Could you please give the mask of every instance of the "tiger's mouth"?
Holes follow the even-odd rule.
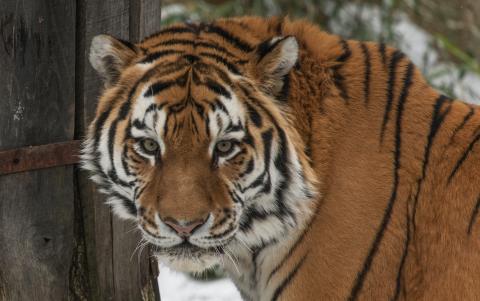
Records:
[[[155,253],[159,255],[163,255],[180,258],[186,258],[197,257],[203,255],[223,255],[224,251],[222,246],[203,248],[195,245],[191,243],[187,240],[184,240],[183,242],[177,245],[168,248],[157,246],[159,245],[154,245],[153,249]]]
[[[170,247],[162,247],[155,244],[151,244],[153,253],[157,258],[159,262],[166,265],[175,270],[186,272],[193,272],[195,273],[202,272],[215,266],[221,263],[221,258],[225,253],[223,246],[219,246],[204,248],[194,245],[186,240],[181,243]]]

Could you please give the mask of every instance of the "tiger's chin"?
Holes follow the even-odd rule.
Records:
[[[159,262],[175,270],[183,272],[194,273],[200,273],[212,268],[221,263],[221,254],[210,249],[178,247],[175,247],[173,248],[158,248],[154,249],[154,254]]]

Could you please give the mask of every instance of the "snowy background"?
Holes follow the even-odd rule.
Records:
[[[177,272],[173,271],[166,267],[161,265],[160,268],[160,274],[158,279],[159,283],[161,299],[163,301],[241,301],[242,299],[239,293],[232,282],[226,278],[210,281],[201,281],[192,279],[190,276]]]

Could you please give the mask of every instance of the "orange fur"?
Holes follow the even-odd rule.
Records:
[[[344,41],[339,37],[324,32],[308,22],[276,18],[243,17],[214,21],[215,24],[252,47],[276,36],[294,36],[300,46],[298,66],[290,72],[287,105],[260,98],[292,139],[306,173],[306,177],[316,184],[319,196],[314,205],[315,214],[296,237],[297,244],[288,249],[285,259],[272,274],[272,281],[286,284],[277,297],[282,300],[474,300],[480,298],[480,223],[475,211],[480,193],[479,151],[476,143],[480,133],[480,115],[476,106],[442,97],[426,83],[419,71],[395,49],[370,42]],[[218,172],[210,171],[207,157],[194,164],[203,154],[205,136],[187,135],[181,139],[174,135],[168,142],[170,150],[161,168],[169,174],[168,178],[159,176],[154,167],[136,166],[150,184],[142,205],[150,212],[159,212],[161,216],[202,220],[208,211],[218,211],[231,205],[219,183],[223,177],[234,178],[247,163],[248,153],[238,161],[238,167],[231,167]],[[172,39],[186,39],[216,43],[230,53],[210,50],[228,59],[247,78],[241,85],[253,85],[270,92],[277,82],[265,82],[262,71],[269,66],[259,66],[252,52],[242,51],[217,34],[200,31],[199,33],[159,34],[148,38],[137,45],[137,62],[152,53],[172,48],[196,55],[206,49],[183,44],[167,46]],[[103,95],[98,108],[97,119],[106,109],[119,110],[122,102],[114,99],[120,93],[124,99],[127,90],[121,91],[144,76],[139,68],[133,66],[123,71],[117,86]],[[204,88],[195,88],[191,92],[195,98],[212,102],[216,95]],[[186,91],[176,88],[161,95],[171,100],[184,98]],[[160,61],[167,66],[177,60],[177,56],[169,56]],[[225,64],[211,58],[208,63],[225,70]],[[166,69],[153,78],[174,78]],[[213,80],[224,80],[220,74],[210,71]],[[243,102],[249,98],[236,89]],[[255,140],[259,139],[259,132],[253,132]],[[160,194],[163,202],[155,201]],[[118,144],[124,138],[117,136]],[[118,132],[127,126],[122,124]]]

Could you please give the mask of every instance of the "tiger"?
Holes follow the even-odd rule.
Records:
[[[160,262],[176,270],[196,273],[221,265],[246,300],[480,300],[480,226],[478,220],[480,201],[480,113],[478,107],[444,95],[429,85],[419,70],[404,53],[383,43],[350,40],[328,33],[306,20],[291,20],[287,17],[263,17],[246,16],[220,19],[209,22],[184,22],[170,25],[136,44],[106,35],[94,36],[88,59],[104,83],[94,120],[90,124],[82,148],[82,165],[103,192],[116,215],[134,221]]]

